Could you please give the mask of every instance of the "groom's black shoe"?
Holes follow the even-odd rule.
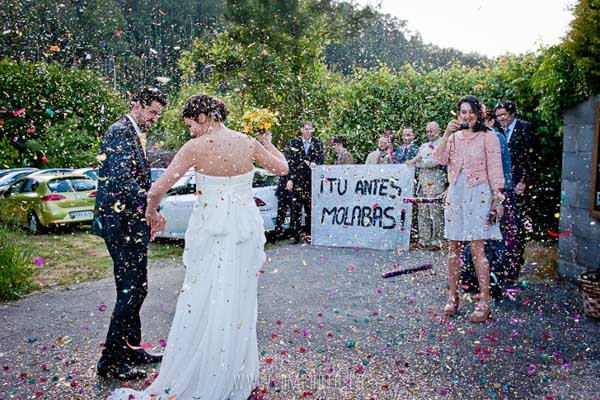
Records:
[[[125,357],[128,364],[135,365],[141,365],[159,363],[162,361],[163,355],[154,355],[149,353],[142,349],[137,350],[133,350],[129,352]]]
[[[129,365],[124,363],[110,362],[105,361],[101,359],[98,363],[97,370],[97,374],[102,377],[110,379],[125,380],[139,380],[145,378],[146,372],[142,370],[135,368],[130,367]]]

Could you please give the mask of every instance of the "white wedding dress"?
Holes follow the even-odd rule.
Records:
[[[162,364],[157,379],[142,392],[126,388],[116,389],[107,400],[197,400],[246,400],[259,381],[258,355],[256,325],[257,317],[257,275],[265,260],[264,246],[265,240],[263,222],[253,197],[252,184],[254,171],[230,177],[219,177],[197,174],[197,185],[198,197],[186,232],[183,259],[186,270],[173,321],[169,334]]]

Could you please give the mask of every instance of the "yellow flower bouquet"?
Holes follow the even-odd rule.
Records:
[[[277,122],[277,114],[263,108],[245,112],[241,119],[242,126],[245,133],[252,135],[260,135],[270,131],[271,127]]]

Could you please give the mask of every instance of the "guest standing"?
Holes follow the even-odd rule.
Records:
[[[365,164],[392,164],[392,153],[391,149],[392,145],[389,139],[385,136],[381,136],[378,141],[378,149],[368,154]]]
[[[346,137],[342,136],[336,136],[333,141],[336,154],[336,158],[335,165],[339,165],[354,164],[354,159],[352,155],[347,148],[347,141]]]
[[[417,171],[418,181],[416,193],[418,197],[429,198],[435,198],[440,196],[446,189],[447,184],[446,173],[446,169],[433,159],[433,152],[441,140],[440,135],[440,128],[438,122],[432,121],[426,127],[426,133],[428,141],[421,145],[417,156],[412,160],[407,161],[406,163],[416,165]],[[426,248],[431,251],[437,251],[441,249],[444,224],[443,221],[443,205],[435,203],[430,203],[426,204],[418,204],[418,228],[419,238],[417,244],[417,248]]]
[[[294,210],[291,223],[292,233],[291,244],[297,244],[300,240],[302,211],[304,208],[305,218],[305,229],[307,236],[304,237],[310,242],[311,222],[311,203],[312,171],[316,166],[323,164],[324,156],[322,142],[318,139],[312,136],[314,130],[312,121],[303,121],[300,131],[301,135],[289,141],[285,153],[285,158],[288,160],[289,168],[288,182],[291,182],[294,194]]]
[[[448,165],[449,188],[445,208],[445,235],[449,242],[448,264],[449,278],[449,299],[443,311],[449,316],[458,313],[459,301],[458,283],[460,275],[460,260],[463,242],[470,242],[471,249],[480,287],[480,299],[474,311],[468,318],[473,322],[483,322],[491,317],[489,264],[484,249],[484,240],[502,238],[497,218],[503,215],[503,196],[501,191],[504,186],[504,178],[499,143],[495,133],[486,126],[483,118],[479,101],[475,96],[464,96],[459,101],[457,107],[459,121],[453,120],[448,123],[446,130],[438,146],[434,149],[433,158],[442,165]]]

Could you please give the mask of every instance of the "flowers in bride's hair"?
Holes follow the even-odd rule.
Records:
[[[241,120],[243,131],[248,134],[255,135],[262,134],[270,130],[273,125],[277,123],[277,114],[263,108],[264,109],[257,109],[248,111],[242,116]]]

